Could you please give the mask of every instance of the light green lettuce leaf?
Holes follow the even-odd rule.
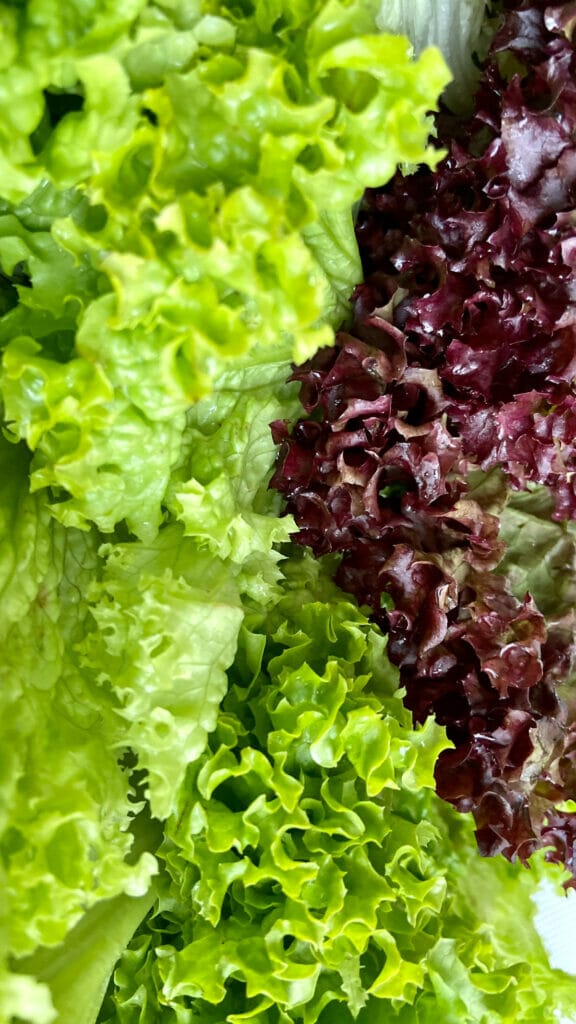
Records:
[[[29,470],[33,490],[50,488],[58,500],[52,507],[54,515],[65,525],[82,529],[94,521],[102,531],[111,532],[118,521],[125,520],[130,529],[143,538],[153,538],[162,520],[161,502],[169,480],[171,466],[177,458],[184,416],[158,423],[150,420],[119,394],[115,393],[102,368],[96,364],[77,358],[65,363],[55,362],[40,355],[40,345],[29,337],[12,339],[5,352],[3,387],[5,410],[11,430],[26,441],[36,456]]]
[[[265,592],[258,587],[257,561],[264,575],[263,586],[279,559],[272,546],[288,541],[295,527],[291,517],[279,518],[280,506],[278,495],[267,488],[276,452],[270,429],[271,421],[291,415],[296,406],[296,387],[285,383],[286,365],[283,359],[270,359],[265,350],[257,351],[249,360],[240,360],[219,378],[217,390],[210,398],[199,402],[189,411],[180,462],[174,470],[166,502],[173,515],[184,524],[186,535],[194,537],[209,551],[231,562],[240,580],[240,586],[262,601]]]
[[[114,699],[94,688],[78,666],[74,646],[87,627],[86,583],[98,572],[97,540],[93,534],[65,530],[51,517],[44,497],[28,493],[27,458],[21,447],[0,441],[1,490],[0,495],[0,635],[2,642],[0,740],[3,752],[0,780],[0,849],[5,872],[3,892],[8,908],[5,928],[7,949],[15,955],[27,954],[40,945],[55,945],[93,902],[125,892],[146,892],[157,865],[149,852],[132,863],[127,860],[133,845],[132,825],[140,807],[127,770],[120,765]]]
[[[552,971],[531,920],[530,897],[538,881],[522,868],[503,861],[482,862],[477,874],[472,822],[439,801],[434,794],[433,767],[438,751],[448,743],[438,725],[414,730],[396,689],[396,674],[387,661],[385,640],[351,601],[344,598],[307,556],[295,555],[285,564],[284,595],[271,612],[247,617],[216,729],[203,756],[190,768],[175,815],[169,819],[159,856],[166,865],[158,905],[121,961],[100,1019],[107,1024],[152,1024],[155,1020],[274,1024],[325,1024],[329,1021],[360,1022],[456,1020],[471,1024],[541,1020],[570,1001],[570,985],[560,972]]]
[[[16,1018],[29,1024],[53,1024],[57,1019],[56,1013],[49,989],[45,984],[38,982],[30,975],[16,974],[0,968],[0,1024],[11,1024]]]
[[[304,226],[302,233],[308,247],[314,254],[318,262],[325,272],[330,288],[330,294],[325,299],[325,314],[330,323],[345,323],[349,317],[351,292],[350,281],[361,281],[362,271],[360,258],[354,235],[350,232],[350,224],[353,219],[353,210],[346,208],[334,211],[329,209],[322,210],[317,223]]]
[[[22,1008],[26,1007],[26,1019],[36,1024],[50,1024],[55,1020],[60,1024],[93,1024],[98,1015],[114,966],[156,898],[154,886],[143,896],[122,895],[99,903],[87,912],[59,946],[41,951],[18,962],[18,971],[29,971],[29,975],[19,973],[10,975],[8,980],[15,990],[13,1013],[21,1018]],[[32,974],[36,980],[38,996],[28,980]],[[44,1008],[44,1003],[53,1002],[53,1012]],[[32,1005],[35,997],[38,1003],[37,1009]],[[31,986],[27,995],[25,985]]]
[[[117,7],[104,0],[70,3],[63,14],[48,0],[38,0],[4,16],[5,49],[0,68],[0,168],[5,170],[0,198],[0,342],[4,351],[0,390],[10,431],[33,450],[32,485],[55,492],[54,514],[66,525],[83,529],[91,522],[107,533],[121,521],[148,543],[161,524],[171,469],[177,463],[186,410],[216,387],[228,364],[261,345],[299,361],[332,340],[360,271],[350,212],[367,185],[382,183],[400,161],[435,162],[440,155],[428,146],[428,113],[449,76],[441,55],[429,49],[415,62],[406,40],[375,34],[376,3],[333,1],[307,4],[265,3],[229,11],[217,3],[156,4],[127,0]]]
[[[291,518],[277,518],[278,496],[267,488],[275,452],[269,426],[271,420],[291,410],[295,388],[284,384],[285,362],[267,361],[262,353],[260,363],[239,363],[220,378],[217,393],[197,403],[189,413],[180,459],[174,471],[166,505],[181,522],[163,526],[154,542],[110,543],[99,551],[105,562],[100,578],[90,589],[90,610],[96,625],[81,642],[83,665],[115,696],[123,723],[122,740],[137,754],[139,767],[147,771],[148,793],[154,815],[163,818],[173,812],[187,766],[202,754],[227,685],[226,672],[234,658],[239,630],[244,616],[242,599],[266,605],[278,600],[281,557],[273,545],[287,541],[294,527]]]
[[[175,809],[179,787],[189,764],[196,760],[206,745],[207,733],[215,728],[218,706],[226,690],[226,671],[234,657],[237,636],[243,616],[239,594],[225,562],[200,550],[195,542],[186,538],[178,525],[164,527],[153,546],[137,543],[106,545],[100,552],[107,559],[101,581],[90,587],[91,613],[98,630],[88,634],[81,646],[83,664],[95,673],[98,684],[108,686],[118,701],[118,714],[124,721],[117,742],[129,747],[138,757],[138,767],[147,771],[147,794],[153,814],[163,819]]]
[[[11,210],[9,205],[0,217],[0,260],[3,293],[2,344],[7,344],[11,337],[30,332],[30,328],[54,358],[67,357],[73,344],[73,333],[81,310],[90,300],[101,282],[86,254],[78,261],[56,243],[49,230],[55,216],[81,216],[84,203],[80,195],[73,191],[59,192],[44,182],[30,197]]]

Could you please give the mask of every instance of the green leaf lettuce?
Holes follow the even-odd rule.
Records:
[[[190,769],[157,856],[164,865],[157,906],[122,958],[102,1019],[107,1022],[185,1021],[189,1011],[200,1020],[270,1024],[337,1020],[428,1022],[440,1018],[458,1022],[538,1021],[569,999],[570,983],[549,968],[530,918],[530,896],[536,881],[521,868],[497,861],[473,863],[471,824],[440,803],[433,793],[433,761],[447,742],[442,730],[431,722],[414,732],[397,690],[394,674],[385,657],[385,642],[361,612],[339,594],[306,558],[288,562],[284,594],[267,620],[255,614],[246,620],[218,723],[205,752]]]
[[[6,43],[0,75],[0,111],[6,123],[0,140],[0,167],[4,167],[0,224],[0,264],[5,312],[0,328],[5,344],[0,390],[10,431],[34,452],[31,483],[58,496],[52,512],[66,525],[82,529],[91,522],[107,533],[123,520],[139,538],[151,540],[162,521],[162,504],[179,451],[188,407],[215,387],[228,365],[260,345],[300,360],[328,343],[360,272],[349,211],[367,186],[389,178],[398,162],[439,159],[428,143],[428,113],[449,76],[439,52],[428,50],[415,62],[406,39],[376,34],[376,5],[359,3],[258,4],[229,12],[219,4],[184,3],[66,4],[66,13],[56,13],[50,0],[36,0],[30,8],[3,8]]]

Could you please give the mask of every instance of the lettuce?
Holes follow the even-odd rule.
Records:
[[[433,43],[441,49],[454,78],[442,98],[451,108],[459,110],[469,105],[478,80],[477,57],[484,56],[489,44],[491,27],[488,19],[489,7],[487,0],[438,0],[432,5],[423,0],[414,0],[409,4],[401,0],[383,0],[377,18],[377,22],[381,30],[409,35],[417,53]]]
[[[100,902],[87,911],[61,944],[54,948],[44,948],[29,958],[19,961],[19,969],[31,971],[34,976],[19,973],[10,975],[3,990],[4,1005],[0,1004],[6,1016],[32,1021],[36,1024],[49,1024],[53,1021],[75,1021],[79,1024],[93,1024],[97,1017],[108,985],[111,968],[124,951],[134,932],[155,901],[156,889],[152,885],[145,894],[139,897],[123,895]],[[5,996],[13,990],[14,996]]]
[[[211,390],[227,366],[256,347],[278,347],[299,360],[328,342],[359,271],[350,210],[367,186],[390,177],[399,161],[437,160],[427,141],[427,113],[449,76],[440,54],[428,49],[414,62],[406,39],[377,34],[371,5],[317,2],[296,7],[264,3],[232,13],[216,4],[125,3],[117,10],[107,3],[70,3],[65,14],[55,13],[50,0],[36,0],[29,9],[4,8],[6,68],[0,71],[0,101],[6,120],[0,146],[3,177],[0,255],[5,310],[0,326],[5,342],[0,388],[10,432],[33,450],[32,485],[52,491],[54,515],[65,525],[82,529],[91,522],[107,533],[123,521],[142,540],[152,540],[163,519],[162,504],[179,451],[188,407]]]
[[[503,864],[470,868],[471,826],[443,807],[433,793],[432,765],[451,744],[437,724],[413,727],[401,702],[385,639],[362,610],[330,583],[329,571],[292,549],[293,522],[268,486],[276,451],[268,423],[297,417],[296,385],[285,383],[290,362],[331,344],[361,270],[352,213],[366,186],[377,187],[401,164],[437,163],[441,155],[429,142],[429,116],[450,74],[438,51],[426,49],[414,61],[408,40],[379,32],[379,4],[357,0],[244,0],[229,7],[215,0],[75,0],[65,5],[31,0],[1,4],[0,107],[0,406],[0,632],[2,643],[0,814],[0,1019],[3,1024],[82,1024],[256,1020],[272,1024],[337,1019],[426,1021],[451,1015],[456,986],[466,995],[457,1019],[538,1021],[565,998],[564,976],[551,970],[528,920],[534,880]],[[519,911],[516,929],[502,909],[511,898]],[[474,878],[489,897],[478,907]]]
[[[395,672],[386,657],[384,637],[308,557],[294,558],[287,564],[283,594],[272,612],[247,616],[218,723],[204,754],[190,767],[174,816],[168,820],[157,858],[164,865],[157,908],[141,927],[121,960],[101,1018],[108,1024],[195,1019],[270,1024],[337,1020],[366,1022],[390,1020],[428,1022],[441,1017],[451,1021],[537,1021],[570,998],[571,981],[546,967],[539,940],[529,922],[534,879],[502,861],[470,866],[471,822],[462,822],[434,796],[434,761],[447,742],[444,731],[431,721],[414,731],[398,693]]]
[[[357,231],[366,279],[355,289],[355,319],[349,331],[294,371],[307,419],[273,427],[282,449],[274,481],[299,525],[298,539],[319,554],[339,553],[336,580],[371,610],[373,619],[389,634],[389,655],[399,668],[407,705],[421,723],[431,714],[444,726],[456,749],[440,753],[436,769],[438,793],[461,810],[474,813],[480,852],[526,861],[537,848],[566,866],[576,887],[575,732],[573,685],[575,663],[574,546],[576,444],[574,228],[573,209],[576,50],[573,35],[573,7],[544,9],[537,1],[506,3],[482,70],[472,113],[437,115],[438,135],[449,151],[434,170],[400,171],[381,189],[368,191],[358,217]]]
[[[147,853],[135,867],[125,862],[132,840],[129,828],[138,808],[127,772],[119,768],[113,742],[118,728],[113,706],[90,689],[75,656],[75,644],[87,627],[89,612],[84,590],[98,562],[94,535],[65,530],[49,516],[45,503],[29,493],[26,460],[21,450],[3,441],[1,451],[6,516],[15,518],[5,523],[2,592],[2,727],[4,755],[2,781],[2,850],[7,863],[4,889],[11,911],[8,923],[11,949],[17,954],[28,953],[38,945],[60,942],[71,925],[93,901],[125,891],[145,891],[156,868],[153,858]]]
[[[390,175],[399,161],[437,158],[428,143],[428,113],[449,75],[443,59],[431,50],[414,62],[407,40],[376,33],[375,6],[361,3],[245,4],[230,10],[218,3],[88,0],[55,7],[49,0],[0,5],[3,46],[0,61],[0,399],[4,427],[0,447],[0,595],[3,654],[0,846],[4,899],[0,927],[0,1017],[46,1024],[53,1019],[94,1021],[115,960],[157,896],[162,864],[155,852],[179,806],[189,767],[199,761],[218,722],[245,615],[272,606],[281,598],[281,552],[291,530],[267,484],[275,452],[267,423],[294,411],[294,389],[284,385],[287,364],[330,342],[359,269],[350,210],[367,185]],[[382,125],[381,142],[374,144],[374,125]]]

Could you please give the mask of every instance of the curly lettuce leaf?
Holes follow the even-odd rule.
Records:
[[[0,847],[8,866],[5,891],[10,902],[7,947],[14,955],[32,957],[20,966],[62,963],[62,979],[69,978],[70,930],[91,907],[127,891],[132,899],[148,891],[156,866],[149,844],[135,860],[134,843],[142,828],[142,798],[146,790],[152,812],[160,819],[172,812],[189,763],[203,753],[227,685],[226,672],[234,658],[245,602],[267,605],[278,600],[281,557],[273,545],[288,539],[292,521],[275,517],[278,501],[267,486],[274,454],[268,420],[292,410],[293,388],[284,384],[286,359],[268,360],[264,352],[221,376],[217,395],[198,403],[189,413],[187,430],[173,481],[173,518],[151,543],[64,527],[54,519],[43,492],[28,493],[29,459],[22,445],[1,442],[2,486],[0,493],[0,598],[5,646],[2,670],[5,749]],[[202,480],[204,500],[192,508],[176,496],[195,493]],[[222,514],[218,498],[224,490],[229,502]]]
[[[35,0],[34,5],[2,12],[5,42],[0,71],[0,167],[3,171],[0,213],[0,337],[4,350],[0,387],[8,429],[35,453],[30,473],[34,488],[49,488],[55,497],[52,513],[67,526],[112,531],[120,521],[147,543],[159,529],[172,468],[177,465],[187,409],[214,389],[221,375],[242,356],[264,345],[299,361],[330,341],[360,272],[350,211],[366,187],[388,178],[399,161],[436,161],[439,155],[428,146],[428,114],[449,76],[441,56],[429,49],[414,62],[407,40],[375,34],[376,5],[363,3],[259,4],[247,11],[209,3],[158,5],[132,0],[116,8],[103,0],[68,4],[64,15],[48,0]]]
[[[256,350],[249,359],[242,360],[220,376],[214,395],[189,409],[180,460],[173,472],[166,503],[173,516],[183,524],[186,536],[195,537],[202,547],[229,562],[242,590],[264,604],[276,591],[266,592],[280,576],[275,567],[280,558],[274,546],[288,541],[294,526],[291,517],[279,518],[280,502],[268,486],[275,455],[269,424],[277,415],[286,416],[297,407],[295,386],[286,384],[286,361],[280,356],[271,360],[266,350]]]
[[[137,754],[139,767],[147,771],[147,794],[153,815],[165,819],[175,808],[178,791],[189,763],[195,761],[205,748],[207,733],[215,728],[218,707],[226,689],[226,671],[233,659],[238,631],[243,618],[239,594],[227,567],[220,559],[201,552],[194,542],[186,539],[177,524],[161,530],[154,547],[140,543],[108,545],[101,550],[107,562],[101,580],[91,588],[91,612],[98,630],[89,633],[81,646],[83,664],[95,673],[99,684],[108,686],[119,703],[117,714],[123,719],[122,742]]]
[[[246,620],[218,723],[204,755],[191,768],[158,856],[167,866],[157,907],[122,958],[100,1019],[110,1024],[186,1021],[188,1014],[206,1021],[313,1024],[333,1019],[362,1022],[455,1020],[477,1024],[497,1020],[535,1022],[570,1001],[570,986],[561,973],[551,970],[537,934],[530,924],[530,895],[536,883],[528,874],[504,862],[481,862],[480,877],[471,869],[472,825],[434,797],[433,765],[439,750],[448,745],[443,730],[431,722],[414,731],[396,688],[396,674],[386,659],[385,640],[358,609],[331,584],[319,566],[304,555],[286,562],[284,596],[267,616],[255,613]]]

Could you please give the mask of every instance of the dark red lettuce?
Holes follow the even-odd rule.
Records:
[[[482,73],[474,114],[465,122],[444,111],[438,118],[439,141],[449,151],[436,170],[397,175],[388,186],[367,192],[356,228],[365,277],[353,296],[354,317],[351,328],[294,373],[307,417],[294,426],[277,422],[272,429],[281,451],[272,484],[283,494],[300,530],[296,538],[319,554],[340,553],[337,582],[365,605],[389,636],[389,657],[399,668],[407,704],[418,722],[433,714],[446,728],[455,748],[440,755],[436,772],[438,793],[460,809],[474,811],[481,853],[526,858],[539,846],[551,846],[550,856],[573,868],[576,816],[553,809],[556,802],[576,796],[575,745],[570,706],[560,699],[556,688],[570,677],[574,656],[573,614],[545,618],[530,594],[515,594],[506,574],[499,519],[510,489],[547,488],[553,498],[553,518],[576,519],[576,57],[572,34],[576,21],[576,3],[553,7],[531,0],[509,3]]]

